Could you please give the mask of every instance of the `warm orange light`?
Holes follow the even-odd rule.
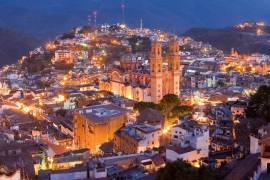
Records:
[[[257,35],[259,36],[263,35],[263,30],[261,29],[257,29],[256,32]]]
[[[52,42],[48,42],[46,45],[46,49],[51,50],[56,48],[56,45]]]
[[[58,95],[58,96],[54,98],[55,102],[61,102],[65,101],[65,96],[63,95]]]

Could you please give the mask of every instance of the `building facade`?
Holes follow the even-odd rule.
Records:
[[[64,62],[68,64],[72,64],[74,61],[74,56],[73,52],[72,52],[68,50],[58,50],[55,52],[55,56],[53,60],[52,59],[52,63],[60,62]]]
[[[208,157],[209,153],[210,140],[209,139],[209,131],[208,127],[202,125],[194,124],[182,123],[182,124],[172,127],[171,132],[171,144],[179,146],[183,148],[191,147],[195,149],[196,150],[200,151],[200,156],[203,157]]]
[[[77,110],[74,114],[74,142],[76,148],[89,148],[92,154],[96,154],[99,152],[99,148],[102,144],[107,142],[113,139],[114,133],[127,122],[128,118],[127,117],[127,111],[124,109],[114,105],[109,104],[107,105],[102,105],[92,106],[85,108]]]
[[[179,44],[175,39],[170,41],[167,53],[164,59],[163,55],[162,45],[159,41],[154,41],[151,46],[149,67],[145,67],[141,64],[140,66],[137,61],[133,66],[129,65],[127,69],[125,65],[131,63],[121,63],[119,69],[113,69],[109,74],[109,79],[100,81],[100,89],[110,91],[117,95],[124,96],[124,97],[138,101],[153,102],[157,103],[161,100],[164,95],[169,94],[173,94],[180,95],[180,67]]]
[[[114,148],[117,152],[130,153],[137,153],[144,152],[144,151],[159,147],[160,145],[160,141],[161,129],[151,125],[147,124],[140,124],[136,125],[124,127],[120,129],[115,133],[114,140]]]

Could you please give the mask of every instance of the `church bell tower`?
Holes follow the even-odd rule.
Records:
[[[179,48],[179,44],[177,40],[176,39],[172,39],[169,43],[168,56],[168,70],[171,75],[171,79],[169,82],[170,93],[179,96],[180,94],[180,61]]]
[[[163,75],[162,68],[162,62],[163,64],[162,56],[162,46],[160,42],[156,41],[154,41],[151,46],[150,59],[150,67],[151,85],[151,101],[155,103],[159,103],[163,96],[162,87],[163,87],[162,78],[162,73]]]

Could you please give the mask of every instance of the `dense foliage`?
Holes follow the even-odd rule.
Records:
[[[47,52],[43,54],[37,54],[33,55],[25,60],[22,65],[23,68],[27,70],[30,74],[34,73],[39,72],[51,66],[51,59],[53,56],[53,54],[49,52]]]
[[[254,95],[251,96],[248,106],[246,111],[247,117],[252,118],[262,118],[267,121],[270,122],[270,86],[261,86]]]
[[[134,36],[128,39],[128,40],[132,48],[132,50],[134,53],[138,51],[149,51],[151,46],[151,40],[147,37]]]
[[[142,112],[144,109],[149,108],[155,109],[161,111],[163,115],[167,118],[171,118],[182,117],[188,114],[192,111],[192,107],[186,106],[181,106],[180,104],[180,100],[177,95],[172,94],[168,94],[163,97],[159,104],[157,104],[150,102],[139,102],[134,104],[134,109],[140,112]]]
[[[148,108],[156,109],[157,110],[161,110],[160,106],[159,105],[152,102],[137,102],[139,103],[135,103],[133,109],[134,107],[134,110],[141,112],[145,109]]]
[[[160,169],[158,172],[156,179],[157,180],[211,180],[218,179],[217,177],[217,173],[212,169],[208,167],[202,166],[200,168],[196,168],[185,162],[181,160],[177,160],[177,161],[171,163],[171,162],[166,163],[166,165],[165,167]]]

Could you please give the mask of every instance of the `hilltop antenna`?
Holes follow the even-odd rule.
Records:
[[[88,24],[91,25],[92,19],[91,13],[89,16],[88,14]]]
[[[97,11],[95,11],[97,10],[93,11],[94,23],[95,27],[97,23]]]
[[[140,29],[142,32],[143,28],[143,19],[141,17],[140,22]]]
[[[124,3],[121,4],[122,18],[122,23],[125,24],[125,9],[126,7]]]

